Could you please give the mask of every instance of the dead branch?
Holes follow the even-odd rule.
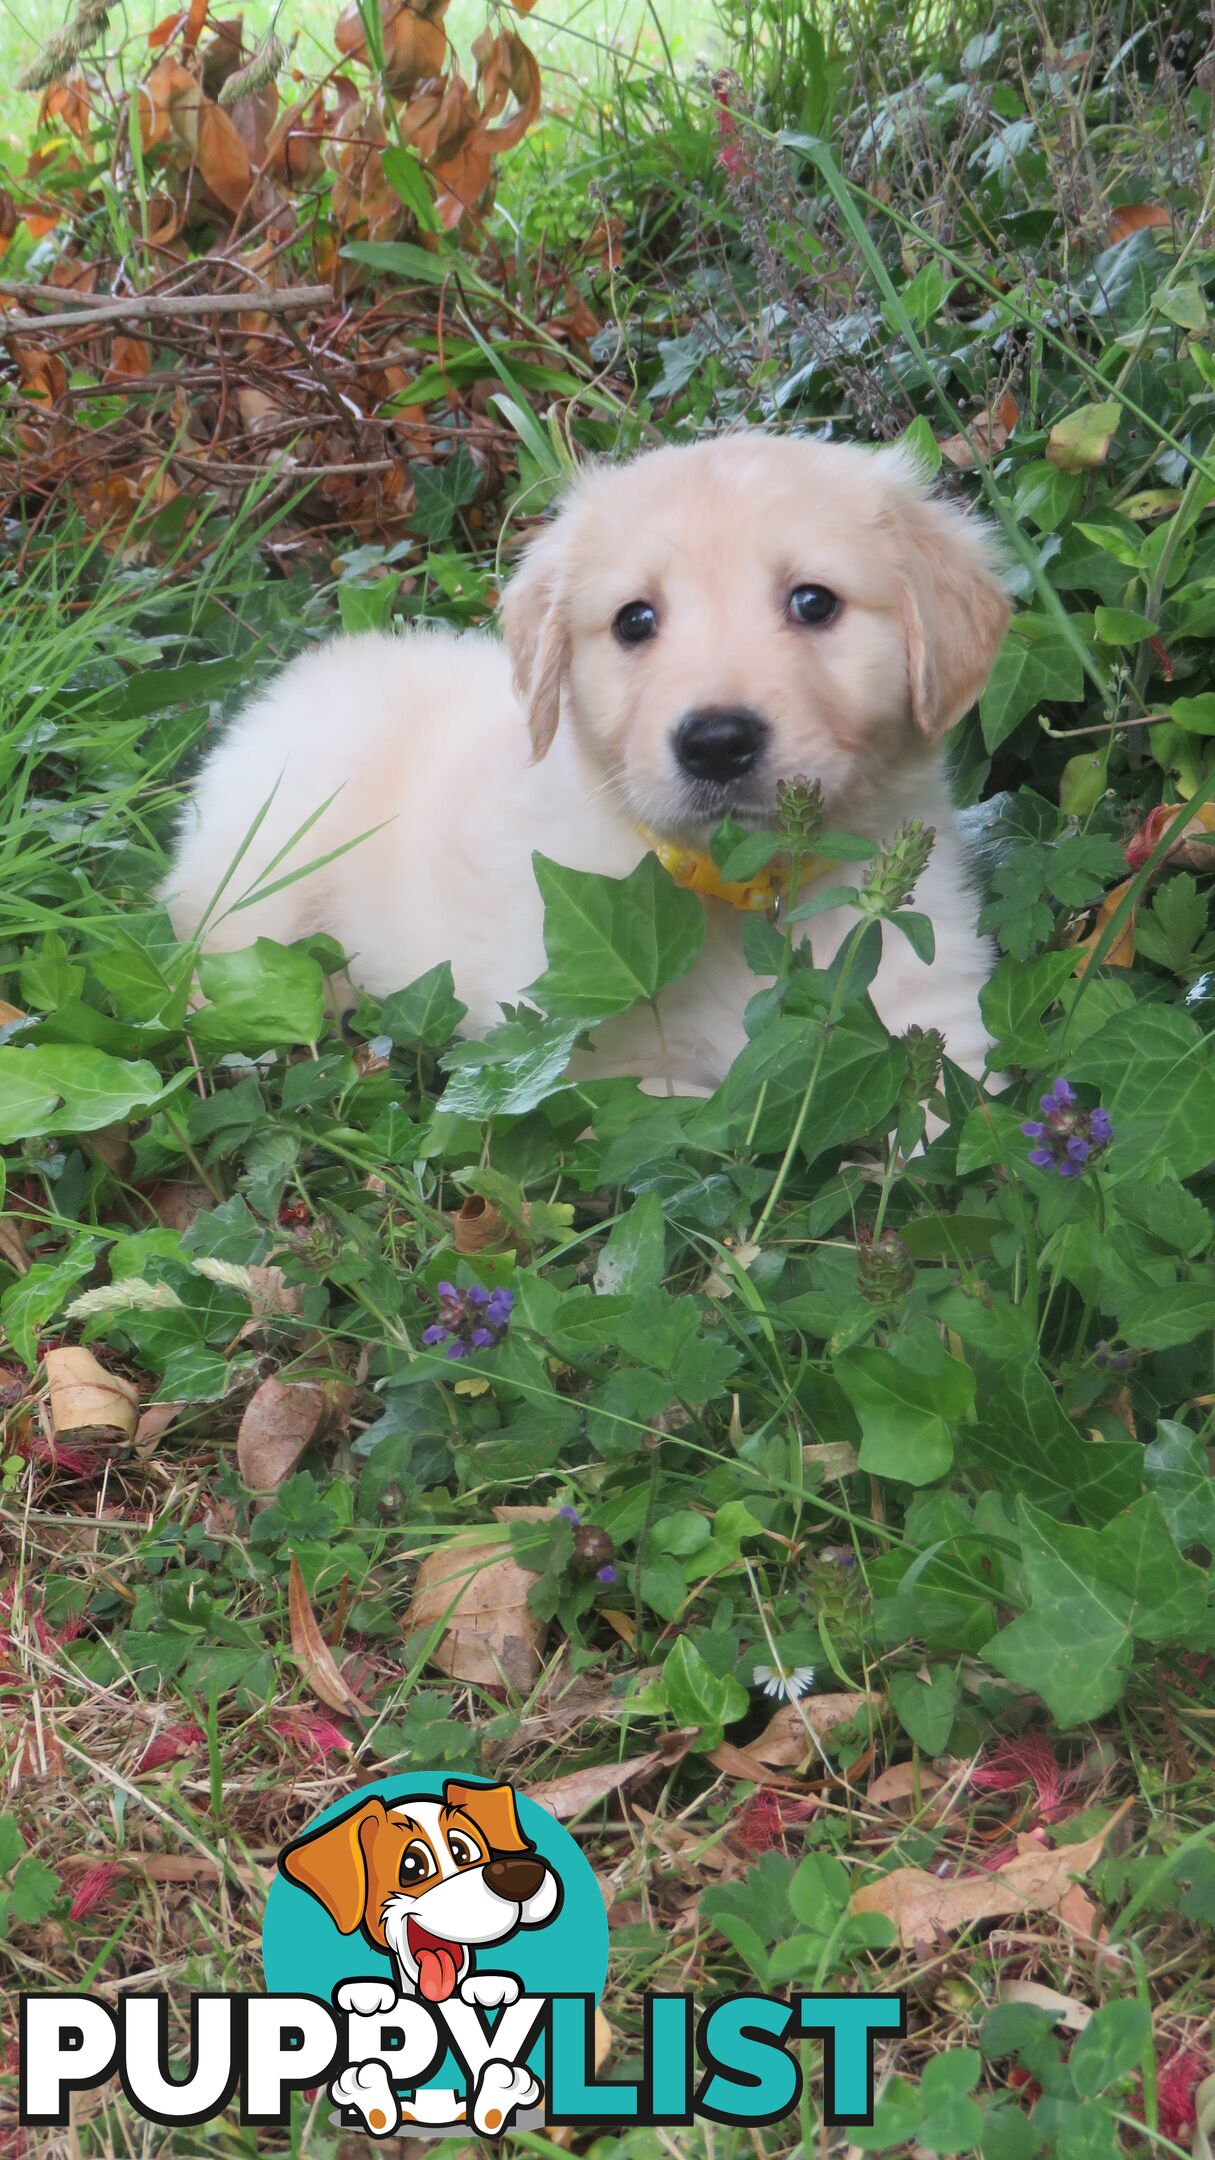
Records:
[[[105,322],[128,320],[172,320],[238,313],[283,313],[335,305],[332,286],[316,285],[278,289],[264,288],[242,293],[139,296],[110,300],[80,295],[72,311],[46,315],[0,315],[0,334],[26,334],[65,329],[92,329]],[[72,296],[59,287],[17,287],[10,281],[0,280],[0,295],[61,301]]]

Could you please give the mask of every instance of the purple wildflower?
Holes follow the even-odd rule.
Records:
[[[570,1522],[573,1527],[578,1528],[581,1522],[581,1517],[577,1509],[569,1505],[561,1507],[557,1512],[560,1517]]]
[[[421,1340],[428,1348],[447,1343],[447,1358],[458,1361],[495,1347],[507,1329],[514,1300],[511,1292],[501,1289],[489,1290],[477,1283],[462,1291],[448,1280],[438,1284],[440,1307],[437,1319],[426,1326]]]
[[[1060,1076],[1040,1099],[1041,1119],[1028,1120],[1021,1125],[1023,1135],[1036,1143],[1029,1151],[1028,1160],[1036,1168],[1052,1171],[1065,1178],[1077,1177],[1113,1139],[1113,1128],[1108,1112],[1099,1105],[1090,1111],[1081,1108],[1069,1083]]]
[[[614,1584],[618,1578],[618,1570],[610,1564],[599,1568],[596,1572],[596,1579],[605,1586]]]
[[[1134,1362],[1133,1354],[1128,1351],[1114,1351],[1106,1338],[1100,1338],[1094,1346],[1094,1359],[1096,1364],[1103,1369],[1122,1371],[1130,1369]]]

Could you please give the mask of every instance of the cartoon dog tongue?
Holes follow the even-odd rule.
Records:
[[[411,1919],[408,1925],[408,1944],[418,1966],[418,1983],[421,1994],[428,2002],[441,2003],[454,1992],[463,1955],[463,1948],[433,1935]]]

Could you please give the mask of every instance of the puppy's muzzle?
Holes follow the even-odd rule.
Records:
[[[535,1895],[542,1885],[547,1870],[544,1863],[528,1855],[492,1858],[484,1867],[483,1878],[487,1887],[498,1896],[508,1901],[522,1904]]]
[[[769,731],[763,718],[749,707],[700,707],[686,714],[674,732],[673,743],[676,761],[689,778],[723,785],[743,777],[752,770],[764,752]]]

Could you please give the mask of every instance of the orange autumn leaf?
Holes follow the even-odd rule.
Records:
[[[181,25],[184,19],[184,11],[179,9],[161,19],[148,34],[147,42],[153,50],[163,49],[170,41]]]
[[[1132,879],[1121,883],[1105,896],[1098,910],[1093,930],[1078,944],[1079,955],[1073,971],[1082,977],[1092,963],[1099,942],[1130,889]],[[1102,965],[1125,967],[1133,965],[1135,957],[1135,922],[1136,910],[1132,909],[1113,942],[1102,956]]]
[[[1018,417],[1018,404],[1011,392],[1005,391],[992,407],[982,409],[967,426],[964,432],[938,441],[942,455],[959,470],[972,470],[982,460],[987,462],[1004,448]]]
[[[1170,213],[1161,206],[1153,204],[1131,204],[1117,207],[1110,213],[1108,223],[1108,236],[1111,244],[1116,244],[1141,230],[1153,228],[1171,228],[1172,220]]]
[[[148,345],[143,338],[119,333],[113,338],[110,361],[104,379],[108,382],[134,378],[143,379],[150,373],[151,361]]]
[[[137,92],[139,124],[142,146],[145,153],[173,136],[195,156],[198,149],[199,112],[203,96],[198,81],[175,59],[168,55],[158,62]]]
[[[227,209],[235,213],[244,204],[252,184],[252,169],[248,152],[230,115],[216,104],[208,101],[201,106],[198,118],[198,166],[206,185]]]

